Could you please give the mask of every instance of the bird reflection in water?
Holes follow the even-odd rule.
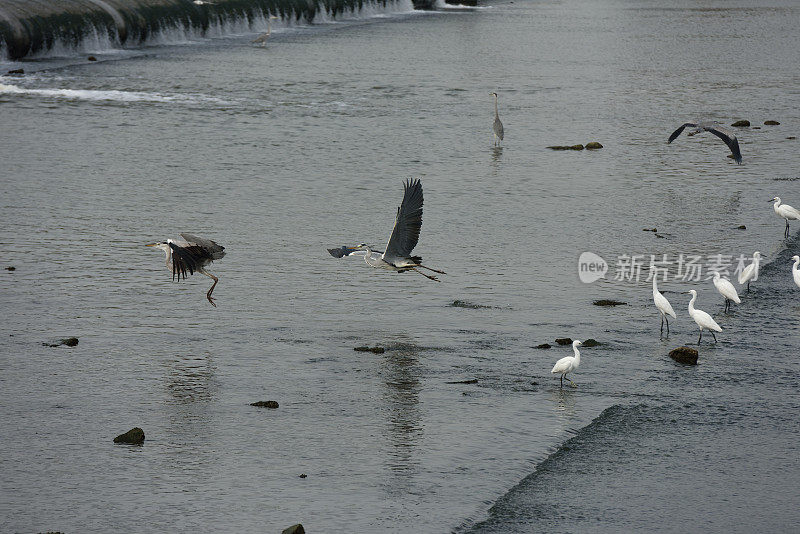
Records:
[[[385,388],[383,398],[385,402],[385,410],[388,416],[386,436],[390,445],[388,460],[388,467],[391,472],[402,476],[402,480],[389,484],[390,492],[405,494],[410,484],[408,478],[420,469],[419,461],[414,458],[414,452],[422,435],[421,416],[419,409],[419,395],[421,388],[419,377],[418,357],[419,349],[416,345],[407,343],[398,343],[391,346],[384,355],[382,370]]]
[[[559,388],[553,391],[550,396],[555,412],[560,416],[571,417],[575,415],[576,411],[576,391],[570,388],[567,389]]]

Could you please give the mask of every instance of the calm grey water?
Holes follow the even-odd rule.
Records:
[[[123,527],[142,532],[278,530],[301,521],[309,532],[716,531],[790,530],[798,523],[800,291],[791,282],[789,258],[800,251],[797,222],[788,241],[767,200],[777,195],[799,206],[798,145],[800,67],[794,58],[799,7],[793,2],[684,2],[568,0],[560,3],[498,2],[479,9],[416,13],[402,3],[336,23],[278,28],[265,50],[249,45],[253,32],[206,39],[167,34],[144,49],[94,49],[17,64],[0,63],[0,72],[22,65],[25,78],[0,77],[0,267],[0,303],[4,311],[0,329],[0,532],[102,532]],[[678,313],[669,339],[661,339],[647,275],[650,255],[750,256],[755,249],[769,257],[752,291],[728,316],[710,281],[669,280],[660,284]],[[384,245],[409,176],[421,177],[425,192],[425,221],[417,250],[429,264],[447,271],[442,283],[370,269],[358,258],[334,260],[324,248],[362,242]],[[206,303],[207,277],[172,284],[161,255],[143,245],[185,231],[213,239],[226,246],[227,256],[215,264],[217,309]],[[737,167],[720,141],[708,134],[665,142],[675,126],[696,118],[782,122],[779,126],[737,130],[745,163]],[[677,366],[666,355],[670,348],[697,341],[697,330],[686,312],[689,288],[699,289],[698,307],[713,314],[723,328],[717,345],[703,343],[696,368]],[[533,349],[564,335],[604,343],[584,350],[576,388],[560,389],[548,370],[569,348]],[[578,281],[577,257],[592,250],[610,263],[607,277],[588,286]],[[497,91],[507,139],[499,150],[491,147],[492,91]],[[644,255],[641,280],[615,280],[622,255]],[[148,439],[140,448],[112,444],[114,435],[141,425]],[[597,140],[606,147],[596,152],[553,152],[545,146]],[[80,337],[76,348],[42,346],[67,335]],[[362,343],[386,346],[384,355],[352,351]],[[259,410],[249,402],[277,399],[279,410]],[[600,297],[629,303],[615,308],[591,306]],[[485,306],[477,309],[450,306],[455,299]],[[477,385],[446,384],[472,377]]]

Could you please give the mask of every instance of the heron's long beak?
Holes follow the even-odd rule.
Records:
[[[151,247],[158,245],[156,244],[158,243],[153,243],[151,244],[146,244],[146,246]]]

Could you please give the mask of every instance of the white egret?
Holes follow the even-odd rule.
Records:
[[[563,381],[568,373],[576,371],[580,364],[580,352],[577,347],[583,344],[581,341],[575,340],[572,344],[574,356],[569,356],[559,359],[555,364],[551,371],[552,374],[561,374],[561,386],[563,389]],[[567,379],[574,388],[577,385],[568,378]]]
[[[704,329],[709,330],[714,338],[715,344],[717,341],[714,332],[722,332],[722,329],[709,314],[701,310],[695,309],[694,305],[697,295],[697,291],[693,289],[687,292],[692,295],[688,308],[689,313],[692,318],[700,328],[700,336],[698,340],[698,346],[702,338],[702,333]]]
[[[676,314],[668,300],[658,291],[657,284],[657,277],[653,276],[653,297],[654,303],[661,315],[662,320],[661,323],[661,333],[663,333],[664,323],[666,320],[667,330],[667,335],[669,335],[669,325],[668,320],[665,316],[669,315],[676,319]]]
[[[213,241],[197,237],[186,233],[181,233],[183,240],[175,240],[169,239],[165,242],[152,243],[147,245],[164,251],[166,255],[166,265],[173,275],[173,280],[177,277],[177,281],[187,277],[187,270],[191,275],[196,271],[211,278],[215,281],[207,293],[207,300],[216,307],[211,295],[219,279],[204,269],[206,265],[225,256],[224,248]]]
[[[773,207],[775,213],[786,221],[785,232],[784,237],[788,238],[789,234],[789,220],[800,220],[800,210],[786,204],[782,204],[781,198],[776,196],[769,202],[774,202]]]
[[[747,292],[749,292],[750,282],[758,279],[759,268],[761,256],[760,252],[756,251],[753,255],[752,263],[743,269],[738,276],[738,281],[740,285],[747,284]]]
[[[796,285],[800,288],[800,256],[796,255],[791,258],[794,262],[792,269],[793,278]]]
[[[729,310],[731,301],[732,301],[740,305],[741,301],[735,288],[729,280],[722,278],[719,272],[715,271],[714,274],[713,283],[718,292],[725,298],[725,313]]]

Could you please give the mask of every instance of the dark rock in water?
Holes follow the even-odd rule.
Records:
[[[551,347],[551,345],[547,343],[543,343],[535,347],[535,348],[540,349],[550,349]]]
[[[736,127],[749,127],[750,125],[750,121],[748,120],[739,120],[731,124],[731,126]]]
[[[56,343],[52,344],[47,343],[43,343],[44,346],[52,347],[56,347],[64,345],[71,347],[77,346],[79,342],[78,338],[74,337],[69,337],[71,338],[66,338],[62,339]]]
[[[602,344],[596,340],[592,338],[590,338],[582,342],[582,346],[587,347],[592,347],[597,346]]]
[[[88,56],[87,60],[90,61],[97,61],[97,58],[94,56]]]
[[[5,268],[6,270],[11,271],[15,271],[16,269],[17,268],[13,266],[9,266]]]
[[[471,303],[466,301],[458,300],[454,300],[450,306],[453,307],[465,308],[474,309],[488,309],[493,307],[489,306]]]
[[[142,444],[145,439],[145,435],[142,429],[138,427],[135,427],[127,432],[118,436],[113,439],[114,443],[135,444]]]
[[[301,479],[307,478],[307,475],[304,473],[303,473],[299,475],[299,478],[303,478]]]
[[[650,232],[657,232],[657,228],[651,228],[653,229],[648,228],[644,228],[643,231]]]
[[[365,346],[357,346],[359,347],[354,347],[354,351],[365,352],[371,352],[376,354],[380,354],[385,352],[385,348],[378,346],[373,347]]]
[[[305,531],[302,525],[303,524],[297,524],[289,527],[283,530],[281,534],[305,534]]]
[[[698,355],[698,351],[692,348],[683,346],[677,348],[670,351],[669,356],[674,360],[680,363],[691,365],[697,365]]]
[[[627,305],[627,303],[619,301],[604,299],[600,299],[602,300],[597,300],[593,302],[594,305],[599,306],[610,306]]]
[[[796,136],[789,136],[785,138],[788,140],[795,140],[796,138]]]
[[[780,125],[780,122],[773,120],[768,120],[764,122],[764,125]]]
[[[23,75],[24,73],[24,69],[20,68],[21,69],[13,69],[8,71],[7,74],[12,75]]]
[[[657,234],[654,234],[656,238],[666,239],[665,238],[665,236],[661,235],[656,233]]]
[[[747,230],[746,225],[739,225],[737,228],[737,229],[742,230]]]
[[[570,338],[558,338],[554,341],[559,345],[568,345],[572,343],[574,341]]]
[[[752,129],[755,130],[761,129],[761,127],[759,126],[753,126]]]
[[[547,148],[554,150],[577,150],[579,151],[584,149],[584,145],[580,144],[576,144],[578,145],[573,145],[569,146],[563,145],[548,146]]]
[[[533,385],[536,386],[540,384],[536,381],[532,381],[530,384],[531,385]]]
[[[591,150],[604,148],[602,144],[598,142],[590,142],[585,145],[585,148]]]
[[[259,407],[264,407],[268,408],[275,409],[279,408],[279,404],[278,402],[273,400],[268,400],[270,401],[260,401],[249,404],[252,406]]]
[[[455,381],[450,381],[444,383],[448,384],[474,384],[478,383],[478,379],[467,379],[469,380]]]

